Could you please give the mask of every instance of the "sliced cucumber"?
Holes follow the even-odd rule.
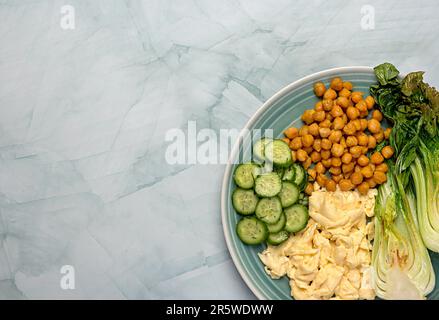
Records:
[[[235,210],[240,214],[245,215],[249,215],[254,213],[256,209],[258,201],[259,200],[253,190],[245,190],[240,188],[236,188],[238,189],[235,189],[232,195],[232,203]]]
[[[285,170],[283,175],[282,180],[287,181],[294,181],[295,177],[295,168],[292,166]]]
[[[265,198],[261,199],[258,203],[255,211],[257,218],[264,222],[268,224],[274,224],[279,221],[282,214],[282,208],[280,200],[278,197],[274,197],[270,198]]]
[[[283,208],[284,208],[288,207],[294,204],[298,201],[300,193],[300,191],[296,184],[289,182],[284,182],[286,181],[282,182],[282,187],[281,191],[278,196],[279,196]]]
[[[278,245],[285,241],[289,238],[289,234],[287,231],[283,230],[276,233],[271,233],[268,235],[267,242],[272,245]]]
[[[271,197],[275,196],[280,192],[282,187],[282,183],[281,179],[278,174],[274,172],[269,172],[271,173],[267,173],[259,175],[256,179],[255,184],[255,191],[259,196],[264,197]]]
[[[266,145],[272,141],[272,139],[264,138],[263,138],[259,140],[253,145],[253,159],[261,161],[265,161],[265,149]]]
[[[279,176],[282,179],[284,175],[285,170],[286,169],[281,167],[277,167],[274,169],[274,173],[275,171]]]
[[[286,221],[285,215],[286,214],[282,213],[278,222],[274,224],[267,224],[268,231],[271,233],[276,233],[280,231],[284,228]]]
[[[243,217],[238,223],[236,227],[236,231],[238,236],[243,243],[250,245],[254,245],[259,244],[263,242],[267,239],[268,234],[268,230],[266,224],[254,217]]]
[[[292,156],[291,151],[287,143],[282,140],[273,140],[265,146],[265,156],[267,160],[275,165],[284,167],[289,166],[292,162]]]
[[[306,183],[307,178],[305,169],[300,165],[296,163],[295,163],[291,166],[293,167],[295,171],[295,175],[294,182],[299,188],[300,190],[304,190]]]
[[[302,230],[306,227],[309,217],[308,211],[306,207],[302,205],[298,204],[296,204],[292,206],[285,209],[284,211],[286,218],[285,230],[293,233],[298,232]]]
[[[233,178],[237,186],[244,189],[249,189],[254,187],[255,174],[256,176],[257,174],[257,170],[260,168],[255,164],[251,163],[247,163],[245,164],[240,164],[235,170]]]

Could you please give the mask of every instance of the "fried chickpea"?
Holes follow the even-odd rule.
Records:
[[[362,147],[360,146],[354,146],[350,148],[349,151],[353,157],[354,158],[356,159],[360,157],[362,153]]]
[[[322,163],[323,162],[318,162],[315,166],[314,168],[318,175],[319,174],[324,174],[326,172],[326,168],[325,167]]]
[[[360,100],[359,102],[355,104],[355,107],[361,112],[366,112],[368,111],[367,106],[367,104],[365,100]]]
[[[370,110],[374,107],[375,103],[374,98],[371,96],[369,96],[365,98],[365,101],[367,105],[368,110]]]
[[[297,158],[298,161],[303,162],[308,158],[308,155],[306,151],[302,149],[298,149],[300,150],[297,150],[296,154]]]
[[[308,176],[309,181],[314,181],[316,177],[317,173],[318,172],[314,169],[316,168],[310,168],[307,170]]]
[[[387,181],[387,177],[385,173],[380,171],[375,171],[373,175],[373,180],[378,184],[382,184],[386,182]]]
[[[339,105],[334,105],[331,111],[331,115],[335,118],[337,117],[341,117],[343,114],[344,113],[342,109]]]
[[[319,126],[322,128],[330,128],[331,126],[331,121],[327,119],[323,120],[322,122],[320,122]]]
[[[321,110],[322,111],[316,111],[313,115],[313,120],[317,122],[321,122],[321,121],[325,120],[325,115],[326,117],[325,111]]]
[[[368,183],[366,184],[368,184],[370,188],[375,188],[377,184],[374,180],[373,177],[367,179],[364,181]]]
[[[327,181],[325,186],[327,191],[332,192],[336,191],[336,184],[334,180],[331,179],[327,180]]]
[[[370,188],[368,183],[367,182],[362,182],[359,186],[358,184],[357,190],[361,193],[359,194],[365,195],[367,194]]]
[[[374,149],[376,146],[377,142],[374,136],[368,136],[368,146],[367,144],[368,149]]]
[[[342,132],[339,130],[336,130],[332,131],[328,139],[333,143],[339,142],[342,136]]]
[[[375,171],[380,171],[384,173],[387,173],[388,171],[388,165],[384,162],[376,166]]]
[[[314,140],[313,149],[316,150],[318,152],[320,152],[322,148],[321,147],[321,139],[316,139]]]
[[[363,167],[368,165],[369,163],[369,158],[367,156],[363,155],[361,155],[357,160],[357,162],[359,165]]]
[[[330,158],[326,159],[324,159],[321,161],[325,168],[330,168],[332,163],[332,159]]]
[[[349,191],[353,189],[355,187],[349,179],[341,179],[339,183],[340,190],[343,191]]]
[[[331,151],[329,150],[322,150],[320,154],[321,154],[322,159],[325,160],[329,159],[331,155]]]
[[[323,105],[321,100],[317,102],[314,107],[315,111],[323,111]]]
[[[391,132],[392,129],[390,128],[388,128],[384,130],[384,137],[386,140],[389,139]]]
[[[351,174],[350,179],[354,185],[358,185],[362,183],[363,181],[363,176],[360,171],[359,173],[358,171]]]
[[[339,143],[346,149],[347,147],[346,143],[346,139],[343,135],[342,138],[341,138]]]
[[[361,129],[361,124],[360,119],[356,119],[351,121],[352,122],[354,126],[356,131],[360,131]]]
[[[305,192],[307,195],[311,195],[314,190],[314,187],[312,183],[308,183],[306,189],[305,188]]]
[[[291,127],[287,129],[284,132],[284,134],[287,138],[292,139],[293,139],[298,136],[298,129],[294,127]]]
[[[325,99],[329,99],[334,100],[337,98],[337,94],[335,90],[331,88],[330,88],[328,89],[327,89],[323,95],[324,100]]]
[[[304,122],[308,125],[312,123],[314,121],[313,116],[313,115],[316,111],[312,109],[308,109],[310,110],[305,110],[301,118],[303,122]]]
[[[320,161],[321,160],[321,156],[319,152],[316,151],[312,151],[314,152],[311,152],[310,156],[313,163],[316,163]]]
[[[342,164],[341,158],[337,157],[333,157],[332,159],[331,157],[331,163],[332,167],[340,167]]]
[[[367,129],[368,123],[367,119],[360,119],[361,129],[361,131],[365,131]]]
[[[354,171],[349,171],[351,172],[344,173],[344,177],[345,179],[349,179],[351,175],[353,172]]]
[[[281,140],[285,142],[285,143],[289,145],[290,141],[290,139],[286,138],[282,138]]]
[[[329,171],[331,174],[332,175],[340,175],[342,172],[341,167],[330,167]]]
[[[316,178],[317,183],[322,187],[325,187],[326,183],[328,179],[324,174],[318,174]]]
[[[322,97],[324,94],[326,90],[326,88],[323,82],[318,82],[314,84],[314,92],[317,97]]]
[[[294,162],[298,161],[297,160],[297,158],[296,151],[292,150],[291,153],[293,163]]]
[[[296,138],[292,139],[289,145],[290,148],[294,150],[297,150],[302,148],[302,141],[301,137],[294,137]]]
[[[303,136],[308,134],[309,132],[308,127],[309,126],[306,125],[302,126],[299,130],[299,136],[303,137]]]
[[[347,164],[342,164],[341,169],[342,172],[343,170],[343,173],[347,173],[353,171],[355,166],[355,163],[353,162],[351,162]]]
[[[357,164],[356,166],[355,164],[354,171],[355,172],[361,172],[361,168],[363,168]]]
[[[378,121],[379,122],[381,122],[383,119],[383,114],[378,110],[374,110],[372,114],[372,118]]]
[[[378,165],[380,164],[384,161],[384,157],[382,156],[380,152],[374,152],[371,157],[370,159],[371,163],[376,164],[374,165]]]
[[[339,97],[349,98],[351,94],[351,91],[345,88],[343,88],[339,93]]]
[[[336,101],[337,105],[338,105],[342,108],[345,109],[349,106],[349,102],[346,96],[339,96]]]
[[[367,165],[362,168],[361,169],[360,171],[362,175],[366,178],[369,178],[373,176],[373,170],[371,166],[369,165]]]
[[[309,134],[305,134],[307,135],[302,136],[302,146],[306,148],[311,147],[312,147],[313,143],[314,143],[314,139],[313,135]]]
[[[333,122],[333,129],[335,130],[339,130],[343,129],[344,125],[344,121],[343,121],[342,117],[336,117]]]
[[[336,183],[340,183],[338,182],[343,178],[341,174],[335,175],[333,173],[332,178]]]
[[[331,114],[330,113],[326,113],[325,119],[330,121],[331,123],[333,119],[333,118]]]
[[[322,100],[323,110],[326,111],[330,111],[332,108],[334,103],[333,100],[329,99],[324,99]]]
[[[319,135],[319,127],[317,123],[312,123],[312,124],[308,126],[308,130],[309,134],[310,134],[315,137]]]
[[[324,138],[321,143],[322,149],[326,150],[330,150],[332,146],[332,142],[328,139]]]
[[[378,143],[382,142],[384,139],[384,132],[385,131],[381,130],[377,133],[373,134],[374,137]]]
[[[342,156],[341,160],[343,164],[349,164],[352,160],[353,157],[352,156],[350,153],[346,153]]]
[[[303,147],[302,149],[308,153],[306,154],[311,154],[313,151],[313,147],[311,146],[309,147]]]
[[[332,156],[340,158],[343,154],[345,149],[344,148],[341,144],[337,143],[334,143],[332,146],[331,150]]]
[[[332,79],[330,83],[330,87],[336,91],[339,91],[343,89],[343,82],[341,78],[340,77],[336,77]]]
[[[343,114],[342,119],[344,123],[344,124],[348,123],[348,118],[346,114]]]
[[[347,147],[352,147],[358,145],[358,139],[354,136],[348,136],[346,139],[346,143]]]
[[[364,133],[359,133],[357,137],[358,141],[358,145],[363,146],[367,146],[369,141],[368,136]]]
[[[369,112],[368,111],[368,110],[364,111],[360,111],[360,118],[366,118],[367,117]]]
[[[355,91],[357,92],[352,92],[351,97],[351,99],[353,103],[357,103],[363,99],[362,97],[363,93],[361,92]]]
[[[344,82],[343,83],[343,88],[344,88],[351,91],[353,88],[353,86],[351,82],[347,81],[346,81]]]
[[[372,133],[374,134],[380,132],[381,128],[380,122],[377,120],[373,118],[368,121],[368,130]]]
[[[356,130],[355,125],[351,122],[347,123],[343,128],[343,132],[347,135],[351,135],[355,134]]]
[[[381,151],[381,153],[385,159],[388,159],[392,157],[394,153],[394,151],[392,147],[390,146],[385,146]]]
[[[319,134],[321,138],[325,138],[329,137],[330,133],[331,135],[331,130],[328,128],[319,128]]]
[[[310,157],[306,157],[308,158],[302,163],[304,164],[302,164],[305,170],[307,170],[312,164],[311,158]]]
[[[354,107],[348,107],[346,112],[347,116],[350,120],[354,120],[358,118],[360,114],[360,113],[358,109]]]

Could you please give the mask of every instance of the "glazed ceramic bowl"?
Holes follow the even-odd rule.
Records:
[[[282,89],[269,99],[250,119],[241,133],[242,139],[246,132],[259,129],[274,129],[274,137],[282,137],[282,132],[292,125],[297,127],[301,125],[300,117],[304,110],[312,108],[318,99],[313,92],[313,83],[321,81],[328,85],[331,78],[339,75],[345,81],[349,81],[353,83],[355,91],[361,91],[368,95],[370,85],[377,83],[372,67],[342,67],[327,70],[312,74],[294,82]],[[240,218],[233,208],[231,201],[231,195],[235,187],[232,175],[237,164],[243,159],[251,159],[251,143],[241,143],[237,142],[234,147],[224,174],[221,198],[222,224],[228,248],[234,263],[242,278],[258,299],[291,299],[289,283],[287,277],[277,280],[273,280],[265,273],[264,268],[257,254],[265,249],[265,245],[247,246],[240,241],[235,231],[236,224]],[[432,254],[432,261],[436,271],[439,270],[439,263],[438,254]],[[437,288],[433,293],[429,295],[430,299],[439,296]]]

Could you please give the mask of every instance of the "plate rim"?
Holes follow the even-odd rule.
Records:
[[[345,66],[327,69],[310,74],[295,81],[285,86],[270,97],[267,101],[263,103],[249,119],[240,132],[233,146],[224,171],[221,190],[221,215],[222,227],[228,251],[231,256],[234,265],[241,277],[252,292],[259,300],[267,300],[265,294],[255,287],[252,281],[248,277],[243,268],[242,263],[238,257],[236,250],[232,245],[230,230],[227,227],[227,214],[226,209],[228,200],[226,196],[228,188],[228,182],[232,172],[233,160],[236,156],[239,150],[239,143],[246,133],[249,128],[256,122],[263,113],[273,105],[276,101],[289,92],[307,82],[311,81],[334,74],[334,75],[338,72],[351,72],[355,73],[368,72],[373,72],[373,67],[367,66]]]

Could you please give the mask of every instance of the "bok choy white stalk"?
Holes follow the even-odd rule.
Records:
[[[395,175],[389,170],[387,182],[379,188],[375,208],[375,236],[372,257],[372,262],[374,273],[374,285],[377,296],[384,299],[422,299],[433,290],[435,283],[435,275],[428,252],[424,245],[416,226],[413,197],[405,193],[401,179]]]

